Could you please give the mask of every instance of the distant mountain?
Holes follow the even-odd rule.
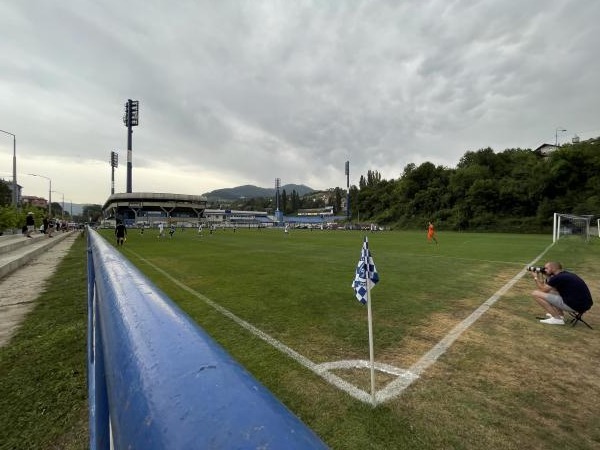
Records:
[[[242,198],[271,197],[275,195],[275,188],[263,188],[251,185],[244,185],[232,188],[219,189],[203,194],[209,201],[214,200],[238,200]],[[280,192],[285,190],[288,195],[294,190],[301,196],[315,191],[311,188],[304,185],[290,184],[280,187]]]
[[[65,211],[69,211],[70,214],[72,209],[72,215],[81,215],[83,211],[83,207],[86,205],[80,204],[75,204],[65,203]]]
[[[64,211],[69,214],[75,216],[81,215],[83,211],[83,207],[87,205],[85,204],[78,204],[65,201],[64,204]],[[56,204],[60,206],[61,208],[63,207],[63,203],[61,200],[57,201],[54,198],[52,201],[53,205]]]

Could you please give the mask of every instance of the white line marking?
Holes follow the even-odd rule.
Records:
[[[135,252],[128,249],[131,253],[181,288],[204,302],[242,327],[279,350],[341,390],[358,400],[368,404],[372,404],[371,394],[355,386],[329,371],[339,369],[370,369],[370,362],[366,360],[347,360],[317,364],[234,314],[228,310],[178,280],[162,269],[158,267]],[[398,396],[409,386],[428,368],[437,361],[462,333],[478,319],[516,283],[527,272],[525,267],[521,271],[465,319],[457,325],[429,351],[407,370],[382,363],[375,363],[375,369],[398,377],[376,393],[376,406]],[[528,265],[534,265],[554,244],[550,244],[545,250]]]
[[[142,261],[163,275],[178,286],[201,300],[248,331],[265,341],[282,352],[286,354],[300,364],[323,378],[331,384],[346,392],[353,397],[365,403],[371,403],[371,395],[347,382],[341,378],[321,368],[316,364],[310,360],[254,326],[240,318],[228,310],[184,284],[165,271],[139,255],[129,249],[129,251]]]
[[[520,272],[502,287],[464,320],[458,324],[428,352],[424,355],[414,364],[410,367],[410,372],[415,374],[417,377],[421,374],[437,360],[456,340],[461,334],[477,320],[518,281],[520,280],[527,271],[524,267]],[[377,393],[378,401],[383,402],[397,396],[415,380],[398,379],[388,384],[385,388]],[[554,244],[550,244],[546,249],[531,262],[527,265],[534,265]]]

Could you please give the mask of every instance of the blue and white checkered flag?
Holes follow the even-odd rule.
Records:
[[[363,304],[367,304],[368,291],[380,280],[372,257],[368,245],[368,238],[365,236],[361,252],[361,257],[357,265],[354,280],[352,284],[357,300]],[[367,280],[371,280],[368,285]]]

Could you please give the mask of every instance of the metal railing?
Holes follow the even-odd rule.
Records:
[[[90,420],[90,448],[94,450],[109,449],[249,449],[254,448],[285,449],[321,449],[327,447],[318,437],[229,355],[208,335],[113,247],[96,232],[88,228],[88,384]]]

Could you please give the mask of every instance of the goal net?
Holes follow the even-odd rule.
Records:
[[[554,213],[553,236],[553,242],[557,242],[561,237],[570,236],[578,236],[582,238],[587,242],[591,235],[590,223],[593,216],[591,215],[581,215],[583,216],[567,214]]]

